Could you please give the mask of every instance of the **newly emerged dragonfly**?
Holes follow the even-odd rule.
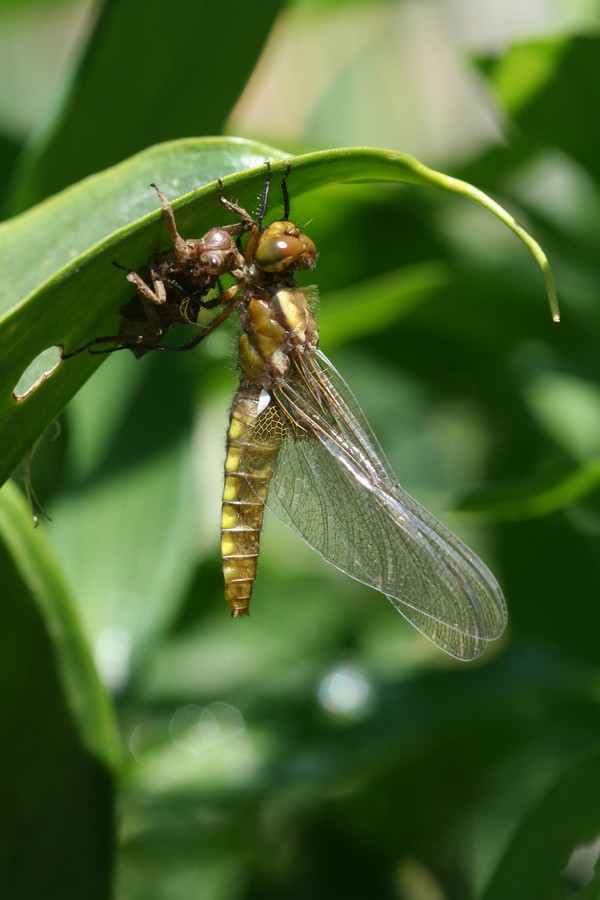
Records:
[[[505,629],[506,607],[499,585],[484,563],[463,543],[400,487],[372,430],[344,380],[318,348],[318,333],[311,306],[311,291],[297,286],[294,272],[314,266],[317,255],[315,243],[289,220],[288,169],[281,183],[284,203],[284,218],[263,227],[270,185],[269,168],[260,210],[255,219],[234,203],[222,201],[239,216],[238,234],[248,233],[242,263],[229,270],[236,281],[211,304],[224,306],[208,327],[179,348],[145,342],[144,335],[115,349],[134,344],[140,349],[191,349],[237,308],[242,328],[239,344],[240,386],[233,401],[228,432],[222,512],[222,553],[226,599],[234,616],[248,614],[255,578],[264,505],[270,508],[326,560],[355,579],[382,592],[415,627],[447,653],[464,660],[473,659]],[[161,196],[169,231],[175,245],[177,233],[172,209]],[[169,272],[168,298],[179,292],[176,266]],[[130,277],[141,295],[155,304],[151,288]]]

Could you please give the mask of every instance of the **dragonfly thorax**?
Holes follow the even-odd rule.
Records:
[[[256,293],[241,309],[243,332],[240,339],[240,353],[239,358],[243,382],[267,390],[281,385],[285,380],[289,371],[291,358],[296,354],[313,353],[318,345],[317,327],[305,293],[299,288],[282,287],[271,293],[266,291],[260,295]]]

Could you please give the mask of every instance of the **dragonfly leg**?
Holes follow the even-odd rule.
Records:
[[[271,166],[270,161],[266,161],[265,164],[267,172],[259,209],[257,216],[257,224],[259,231],[262,226],[262,222],[264,218],[267,208],[271,182]]]
[[[210,324],[192,338],[180,345],[153,345],[137,344],[136,347],[142,350],[152,350],[166,352],[185,352],[191,350],[197,346],[217,328],[230,316],[237,304],[230,303],[212,320]],[[120,346],[114,349],[126,349]],[[98,352],[111,352],[109,351],[95,351]]]
[[[221,292],[216,298],[207,301],[199,300],[198,302],[203,309],[213,309],[230,301],[235,298],[240,289],[238,284],[234,284],[229,288]]]
[[[284,207],[283,214],[283,220],[289,220],[290,210],[290,200],[287,185],[287,181],[291,168],[291,162],[287,161],[286,167],[280,183]]]
[[[147,299],[147,295],[139,291],[138,295],[141,309],[145,317],[145,321],[141,316],[135,316],[130,320],[132,326],[142,329],[145,325],[145,333],[139,334],[124,334],[99,336],[92,339],[68,354],[61,350],[61,359],[68,359],[86,350],[93,354],[103,354],[122,349],[133,349],[145,341],[159,339],[164,333],[158,317],[156,304]],[[99,345],[111,343],[118,346],[99,350],[91,349]],[[122,327],[129,320],[123,319]]]
[[[167,298],[165,284],[162,278],[158,276],[156,270],[151,267],[150,272],[152,280],[152,288],[144,281],[138,273],[132,270],[128,270],[126,278],[136,289],[141,298],[145,298],[155,305],[160,306],[165,305]]]
[[[252,228],[254,224],[253,218],[246,210],[236,203],[227,199],[224,195],[222,179],[218,179],[218,198],[220,203],[227,209],[239,217],[241,221],[238,224],[223,226],[223,230],[232,235],[237,235],[242,234]]]
[[[73,357],[87,350],[93,355],[102,354],[106,354],[123,349],[131,349],[139,345],[141,341],[149,339],[149,334],[143,335],[127,337],[119,335],[101,336],[92,339],[76,349],[66,353],[61,348],[61,359],[65,360]],[[98,350],[91,349],[95,346],[108,343],[117,344],[117,346]],[[160,332],[156,336],[160,336]]]
[[[186,255],[187,251],[187,242],[179,233],[177,229],[174,212],[172,207],[165,195],[153,182],[151,186],[156,192],[160,201],[168,234],[173,244],[176,256]]]

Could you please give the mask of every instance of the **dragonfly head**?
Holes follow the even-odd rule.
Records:
[[[317,252],[314,242],[291,222],[287,221],[278,221],[270,224],[260,235],[254,257],[254,261],[257,267],[266,273],[277,273],[289,270],[295,270],[311,268],[316,264]]]

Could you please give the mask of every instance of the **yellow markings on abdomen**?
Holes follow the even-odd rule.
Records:
[[[258,390],[239,390],[234,398],[228,434],[221,525],[222,531],[221,548],[226,600],[234,617],[248,614],[251,597],[255,579],[264,507],[275,462],[281,445],[282,435],[281,428],[268,428],[271,418],[275,423],[273,407],[264,404],[266,396]],[[262,415],[260,427],[253,427]]]
[[[247,426],[243,423],[237,420],[232,418],[230,422],[229,432],[229,436],[230,440],[234,440],[238,439],[242,437],[245,431]]]
[[[225,464],[225,471],[228,473],[235,473],[239,470],[240,456],[239,448],[235,446],[229,446]]]

